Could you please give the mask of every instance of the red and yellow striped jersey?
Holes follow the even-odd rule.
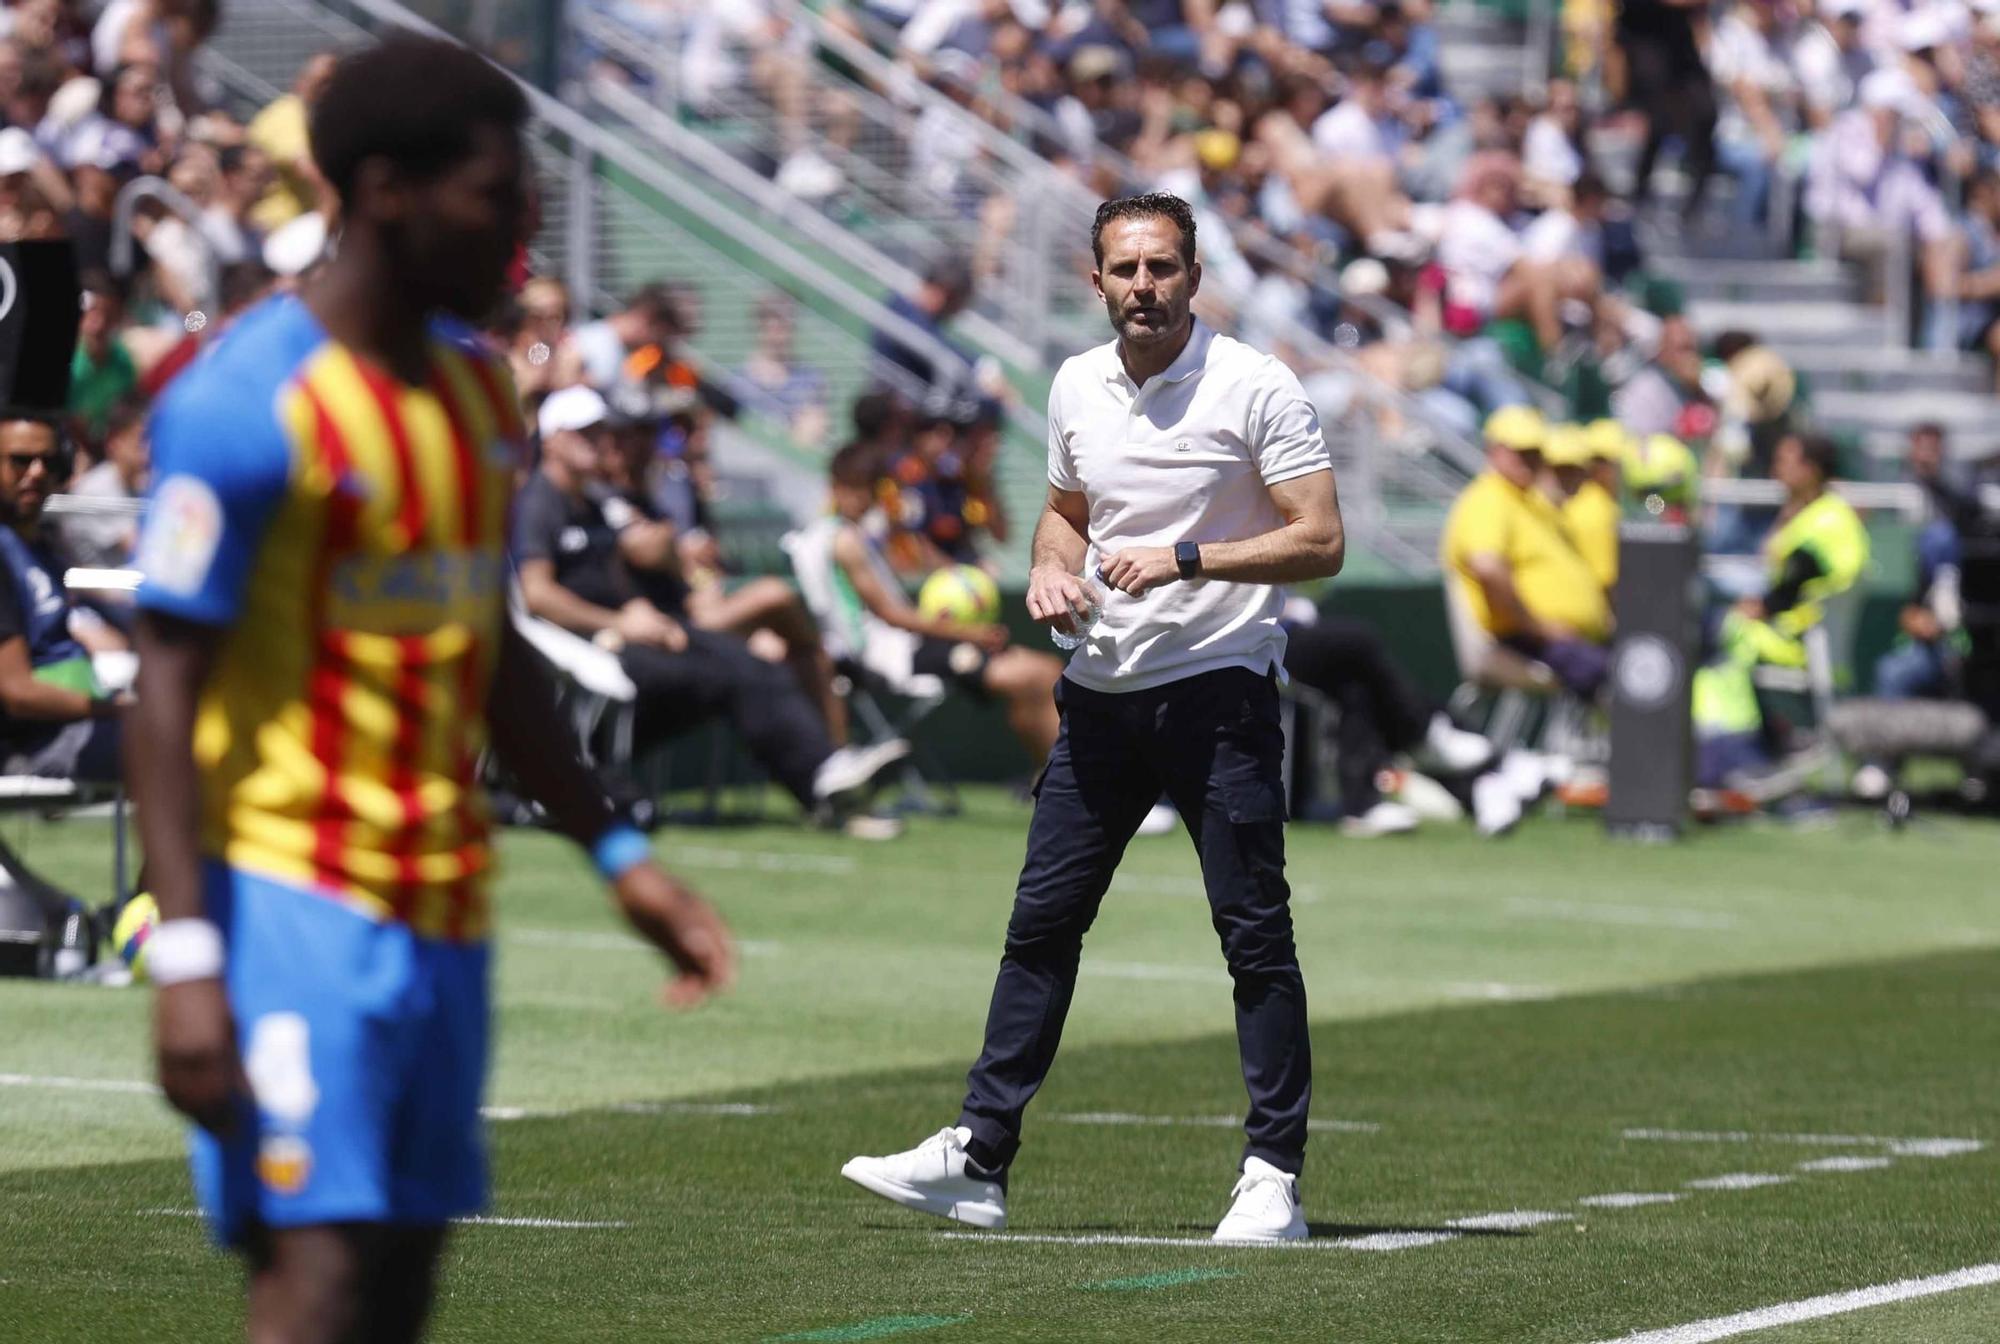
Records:
[[[411,386],[330,339],[301,301],[281,297],[250,313],[171,388],[153,421],[154,489],[140,545],[143,607],[226,629],[201,702],[193,745],[203,776],[203,851],[233,866],[326,894],[444,940],[480,939],[487,931],[491,817],[475,774],[486,740],[485,707],[505,614],[504,532],[523,428],[506,364],[466,333],[434,329],[426,382]]]

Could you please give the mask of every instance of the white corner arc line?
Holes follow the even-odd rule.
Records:
[[[1811,1298],[1654,1330],[1643,1331],[1600,1341],[1596,1344],[1703,1344],[1757,1331],[2000,1282],[2000,1263],[1988,1263],[1924,1278],[1911,1279]]]

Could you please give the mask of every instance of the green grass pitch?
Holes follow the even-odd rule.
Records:
[[[1893,834],[1858,816],[1822,832],[1743,827],[1662,849],[1616,845],[1585,818],[1543,818],[1502,844],[1447,827],[1406,841],[1346,842],[1326,828],[1294,827],[1290,869],[1314,1023],[1316,1120],[1303,1194],[1322,1249],[1224,1249],[1198,1244],[1227,1205],[1241,1109],[1228,988],[1185,837],[1135,842],[1091,939],[1062,1057],[1034,1111],[1012,1187],[1009,1239],[951,1239],[941,1224],[873,1200],[837,1177],[848,1155],[906,1147],[951,1120],[978,1036],[1025,830],[1025,808],[979,791],[962,819],[918,822],[899,844],[864,847],[780,824],[662,832],[659,851],[721,904],[745,945],[742,984],[727,1001],[683,1017],[655,1007],[660,966],[622,934],[581,858],[547,836],[510,835],[501,897],[492,1218],[455,1235],[434,1335],[439,1341],[704,1340],[1541,1342],[1585,1344],[1999,1261],[2000,830],[1945,820]],[[0,1341],[230,1339],[240,1332],[239,1275],[192,1220],[177,1125],[147,1090],[146,993],[0,981]],[[2000,1284],[1782,1324],[1747,1337],[1775,1344],[1986,1344],[2000,1337]],[[58,876],[101,885],[110,865],[102,822],[32,827],[26,848]]]

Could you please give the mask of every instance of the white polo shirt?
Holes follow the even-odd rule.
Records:
[[[1332,467],[1317,415],[1296,377],[1277,360],[1196,321],[1187,345],[1170,367],[1137,388],[1125,372],[1114,341],[1067,359],[1055,375],[1049,399],[1048,479],[1059,489],[1085,494],[1089,509],[1089,548],[1084,573],[1092,576],[1103,559],[1127,547],[1246,540],[1285,525],[1268,487]],[[1139,690],[1230,666],[1265,672],[1282,666],[1286,638],[1277,621],[1283,600],[1276,586],[1199,578],[1171,581],[1138,598],[1107,590],[1103,616],[1086,642],[1073,654],[1066,675],[1081,685],[1108,693]]]

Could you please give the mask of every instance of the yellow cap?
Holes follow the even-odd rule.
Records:
[[[1560,467],[1583,467],[1588,465],[1592,456],[1586,442],[1586,433],[1582,427],[1566,423],[1549,426],[1542,448],[1544,458],[1550,465]]]
[[[1615,419],[1603,418],[1594,421],[1584,428],[1584,440],[1586,448],[1591,456],[1609,461],[1621,461],[1631,454],[1632,435]]]
[[[1520,451],[1537,451],[1541,449],[1548,432],[1546,424],[1540,412],[1531,406],[1518,405],[1501,408],[1492,413],[1485,422],[1484,433],[1486,440]]]
[[[1235,133],[1225,130],[1212,128],[1199,133],[1193,138],[1197,154],[1203,166],[1213,171],[1226,171],[1235,165],[1241,150],[1241,141]]]

